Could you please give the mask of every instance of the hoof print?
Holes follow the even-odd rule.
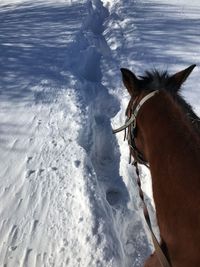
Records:
[[[118,204],[121,196],[121,193],[119,191],[115,190],[108,190],[106,193],[106,199],[111,206]]]

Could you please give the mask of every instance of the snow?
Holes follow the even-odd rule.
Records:
[[[0,178],[0,266],[14,267],[21,266],[44,266],[119,267],[141,266],[152,250],[150,235],[144,220],[133,166],[128,165],[128,150],[127,143],[123,141],[123,132],[113,136],[112,129],[121,126],[125,119],[124,114],[129,97],[121,82],[120,67],[128,67],[140,75],[144,70],[156,67],[162,70],[168,69],[171,74],[194,63],[198,64],[183,89],[183,94],[200,115],[200,106],[197,86],[200,82],[199,65],[200,54],[199,49],[200,3],[196,0],[191,3],[185,0],[178,0],[171,2],[164,0],[144,0],[140,1],[106,0],[79,1],[73,0],[40,0],[33,2],[29,0],[1,0],[0,7]],[[154,212],[149,171],[144,167],[140,167],[142,182],[156,233],[158,234]]]

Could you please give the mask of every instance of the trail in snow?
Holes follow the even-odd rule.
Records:
[[[109,58],[111,51],[103,34],[104,30],[104,24],[109,15],[107,11],[100,1],[88,2],[89,14],[85,21],[82,29],[78,35],[72,50],[79,47],[80,51],[72,60],[67,67],[72,70],[75,65],[74,75],[77,76],[79,81],[76,86],[82,100],[83,106],[86,105],[87,113],[86,119],[80,134],[79,143],[86,151],[95,173],[97,182],[97,186],[102,207],[93,211],[95,221],[98,226],[97,230],[102,232],[98,234],[103,237],[105,234],[107,251],[111,258],[117,253],[117,261],[113,263],[116,266],[120,265],[131,266],[134,261],[135,266],[141,266],[141,261],[149,252],[147,238],[146,240],[141,220],[141,215],[138,209],[137,205],[131,204],[132,208],[128,207],[130,199],[127,189],[119,172],[120,155],[117,143],[115,138],[112,134],[111,124],[110,120],[119,110],[119,101],[109,93],[107,88],[100,82],[104,74],[103,69],[100,69],[102,58]],[[119,245],[112,247],[110,240],[114,243]],[[95,207],[100,204],[95,203]],[[111,57],[110,60],[115,60]],[[91,202],[95,201],[91,199]]]
[[[66,43],[63,39],[70,40],[75,35],[80,26],[78,21],[73,21],[71,17],[85,9],[84,5],[77,2],[74,6],[61,3],[57,6],[52,3],[39,5],[28,2],[13,9],[11,5],[1,10],[1,28],[3,40],[1,44],[3,72],[1,83],[1,139],[1,188],[0,265],[15,266],[64,266],[69,264],[73,266],[82,265],[89,266],[88,259],[83,259],[84,263],[79,259],[80,249],[84,255],[92,255],[88,246],[82,247],[82,238],[90,238],[91,229],[89,205],[81,203],[87,203],[87,197],[83,191],[84,185],[84,165],[79,172],[78,167],[83,157],[76,141],[78,133],[81,115],[73,89],[73,83],[70,79],[71,75],[63,73],[63,65],[65,61]],[[88,225],[82,226],[83,217],[88,221]],[[89,171],[85,170],[85,175],[89,175]],[[85,235],[80,236],[84,231]]]
[[[108,10],[98,1],[69,4],[61,1],[57,4],[52,3],[39,3],[23,2],[16,2],[15,9],[13,5],[3,6],[1,13],[2,33],[3,38],[1,59],[4,65],[1,83],[1,113],[2,137],[1,148],[4,154],[1,153],[1,176],[6,178],[1,180],[1,204],[0,261],[2,265],[17,266],[119,266],[130,266],[134,262],[137,267],[149,251],[145,236],[141,229],[139,211],[128,208],[129,194],[119,172],[120,155],[116,139],[112,134],[110,120],[119,110],[119,103],[114,96],[110,95],[107,88],[101,84],[102,77],[101,62],[102,58],[110,55],[110,49],[103,35],[105,21],[109,14]],[[74,19],[77,13],[83,17],[82,21]]]

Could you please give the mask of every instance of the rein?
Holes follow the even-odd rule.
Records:
[[[148,162],[145,160],[143,155],[138,149],[135,143],[135,140],[137,132],[137,125],[136,121],[138,113],[141,108],[145,103],[147,101],[159,92],[160,91],[156,90],[148,94],[143,98],[140,101],[132,112],[131,116],[126,121],[124,125],[114,130],[113,129],[113,134],[115,134],[124,130],[125,130],[125,133],[124,140],[127,139],[130,150],[130,154],[129,163],[131,163],[131,157],[132,153],[134,156],[134,160],[133,165],[135,165],[137,177],[138,175],[137,183],[139,187],[139,194],[141,199],[143,203],[143,210],[144,216],[148,226],[151,233],[152,240],[155,248],[156,254],[162,267],[171,267],[171,266],[158,241],[153,231],[152,227],[148,210],[146,204],[144,200],[144,194],[141,188],[141,183],[139,174],[138,163],[142,164],[149,168],[150,169]],[[137,98],[132,105],[134,106],[137,100]],[[128,129],[128,134],[127,131],[127,127]]]

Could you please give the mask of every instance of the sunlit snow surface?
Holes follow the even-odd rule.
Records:
[[[128,165],[128,150],[127,143],[123,141],[123,133],[113,136],[111,129],[122,125],[125,119],[124,113],[129,97],[121,82],[120,67],[128,67],[140,75],[147,69],[157,68],[172,73],[195,63],[199,66],[200,52],[200,2],[183,0],[170,1],[162,0],[127,1],[95,0],[91,1],[49,0],[34,1],[26,0],[1,0],[0,5],[0,266],[13,267],[51,266],[60,267],[140,267],[153,249],[142,213],[142,205],[140,200],[133,166]],[[183,94],[200,116],[199,84],[200,80],[200,70],[197,66],[183,88]],[[154,214],[149,171],[141,167],[142,182],[156,234],[157,230]]]

